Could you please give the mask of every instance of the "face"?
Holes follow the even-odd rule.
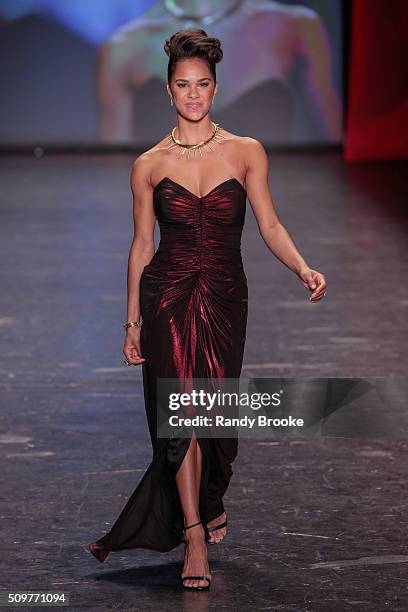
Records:
[[[209,110],[212,103],[213,97],[217,90],[217,85],[215,84],[213,76],[207,63],[203,60],[199,58],[190,58],[178,61],[171,80],[170,87],[167,83],[167,90],[169,94],[173,99],[173,103],[180,114],[191,119],[201,119]]]

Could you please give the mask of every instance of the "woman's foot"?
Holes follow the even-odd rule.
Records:
[[[201,523],[186,530],[184,534],[185,546],[185,554],[184,565],[182,575],[182,579],[186,576],[207,576],[211,582],[212,577],[209,568],[204,528]],[[208,580],[188,579],[182,582],[185,587],[208,587]]]
[[[93,555],[94,555],[96,559],[102,563],[106,558],[110,552],[109,548],[106,548],[96,543],[89,543],[88,548]]]
[[[207,541],[211,544],[219,543],[225,536],[227,532],[227,527],[222,527],[224,528],[214,530],[210,532],[210,539]],[[217,525],[225,522],[227,518],[226,512],[223,512],[221,515],[207,523],[207,529]]]

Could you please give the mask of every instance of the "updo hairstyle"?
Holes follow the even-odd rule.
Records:
[[[208,36],[205,30],[197,28],[187,28],[174,33],[171,37],[165,41],[164,49],[169,58],[168,67],[168,82],[169,84],[176,67],[177,61],[193,57],[197,57],[206,61],[214,78],[216,84],[216,75],[215,64],[222,60],[223,56],[220,39]]]

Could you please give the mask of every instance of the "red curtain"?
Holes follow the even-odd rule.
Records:
[[[353,0],[352,7],[351,41],[349,74],[349,95],[346,125],[344,155],[346,160],[397,158],[408,158],[408,0]]]

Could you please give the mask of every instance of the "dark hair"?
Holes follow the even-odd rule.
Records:
[[[205,30],[197,28],[187,28],[174,33],[171,37],[165,41],[164,50],[169,57],[168,70],[168,82],[170,83],[177,61],[188,58],[197,57],[206,61],[216,83],[216,75],[215,64],[222,60],[223,56],[220,39],[208,36]]]

